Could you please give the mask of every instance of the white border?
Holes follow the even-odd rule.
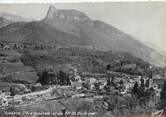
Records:
[[[157,2],[166,1],[166,0],[0,0],[0,3],[73,3],[88,2],[92,3],[95,2]]]

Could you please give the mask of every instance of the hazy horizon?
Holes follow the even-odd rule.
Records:
[[[61,9],[75,9],[81,11],[85,13],[93,20],[101,20],[111,25],[116,27],[132,36],[136,39],[146,44],[151,46],[156,49],[160,49],[164,51],[166,51],[166,45],[165,47],[166,39],[166,7],[166,2],[147,2],[142,3],[140,2],[130,3],[124,2],[126,3],[113,3],[109,2],[111,3],[73,3],[75,4],[69,3],[59,3],[53,4],[56,8]],[[0,4],[1,9],[0,7],[1,12],[6,12],[32,19],[39,20],[45,17],[49,7],[52,4]]]

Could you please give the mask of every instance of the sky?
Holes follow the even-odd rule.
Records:
[[[166,2],[107,2],[103,3],[55,3],[53,4],[56,8],[61,9],[74,9],[79,10],[87,14],[91,19],[96,20],[101,20],[127,33],[132,36],[136,39],[154,48],[159,50],[166,51]],[[5,12],[16,14],[25,17],[32,19],[31,18],[38,20],[44,18],[47,12],[49,7],[51,4],[42,3],[40,4],[35,3],[37,4],[0,4],[0,11]]]

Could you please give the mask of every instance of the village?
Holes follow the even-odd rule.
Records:
[[[141,77],[139,76],[135,76],[135,79],[134,77],[129,75],[112,72],[108,72],[108,74],[96,74],[84,73],[82,77],[80,77],[77,73],[77,69],[75,68],[71,68],[70,71],[70,75],[73,77],[71,82],[71,86],[67,86],[53,85],[49,86],[48,89],[33,92],[29,92],[29,89],[26,89],[24,93],[26,93],[20,95],[10,96],[10,92],[1,92],[0,96],[1,100],[1,108],[5,108],[6,107],[24,105],[36,103],[40,103],[41,101],[45,101],[54,99],[54,100],[62,98],[70,97],[71,98],[86,98],[90,96],[90,97],[97,98],[103,98],[103,95],[109,93],[104,89],[107,85],[107,76],[111,76],[110,75],[114,76],[114,80],[113,82],[120,88],[118,89],[112,89],[112,90],[120,95],[126,95],[130,93],[136,81],[140,84],[139,85],[141,84]],[[160,97],[161,85],[163,85],[163,81],[165,81],[165,78],[152,78],[154,79],[150,79],[149,87],[146,88],[154,87],[156,94],[157,97]],[[58,94],[54,94],[55,92],[58,93],[59,90],[63,91],[63,93],[61,92]],[[41,87],[41,84],[36,84],[36,87]],[[145,84],[148,79],[149,78],[145,78]],[[123,82],[123,84],[120,83]]]
[[[59,101],[65,99],[65,100],[72,99],[79,99],[90,100],[90,98],[93,102],[103,100],[111,95],[116,95],[125,97],[126,96],[131,95],[134,86],[137,82],[139,87],[143,84],[147,84],[144,89],[145,91],[151,88],[153,88],[155,92],[155,99],[154,105],[157,104],[160,97],[160,93],[164,84],[166,77],[158,75],[152,75],[152,77],[146,77],[138,75],[131,75],[123,73],[107,70],[106,73],[99,73],[83,72],[78,74],[77,68],[70,65],[64,69],[68,69],[65,71],[69,76],[70,84],[65,86],[58,84],[54,84],[50,83],[44,86],[40,83],[35,81],[34,79],[33,84],[29,85],[19,84],[15,85],[14,84],[12,88],[7,85],[7,90],[2,88],[0,92],[0,109],[5,109],[13,107],[18,108],[20,107],[34,105],[44,103],[50,101]],[[15,44],[13,46],[1,44],[0,63],[5,66],[4,64],[14,64],[6,61],[10,58],[14,57],[18,57],[22,56],[18,53],[14,55],[10,55],[11,50],[13,54],[13,51],[21,49],[26,49],[29,47],[24,45],[19,46]],[[21,64],[21,68],[17,67],[17,68],[7,73],[5,71],[7,69],[1,67],[1,81],[5,76],[5,78],[12,75],[18,76],[23,73],[27,73],[34,77],[37,77],[37,75],[34,70],[34,69],[28,66],[24,66],[20,61],[17,61],[16,64]],[[104,101],[102,106],[105,110],[109,110],[109,102]],[[36,46],[35,44],[34,48],[38,50],[43,49],[43,46]],[[4,84],[11,83],[7,80],[5,80]],[[101,108],[98,103],[95,108]],[[66,107],[62,104],[63,105],[59,111]],[[17,83],[18,79],[11,81]],[[19,90],[12,94],[18,88]],[[30,49],[33,46],[29,46]],[[25,75],[21,76],[25,78]],[[127,106],[126,104],[121,106]],[[6,54],[7,51],[9,54]],[[52,46],[48,48],[52,48]],[[55,77],[57,76],[52,76]]]

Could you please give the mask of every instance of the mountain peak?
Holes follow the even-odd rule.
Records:
[[[51,18],[53,18],[54,17],[54,13],[57,13],[57,9],[52,5],[51,4],[48,10],[47,15],[46,17]]]
[[[52,20],[57,19],[66,20],[70,22],[82,22],[89,21],[90,19],[86,14],[80,11],[79,11],[72,9],[68,10],[60,9],[56,9],[52,4],[49,8],[48,12],[47,13],[46,19],[50,19]]]

